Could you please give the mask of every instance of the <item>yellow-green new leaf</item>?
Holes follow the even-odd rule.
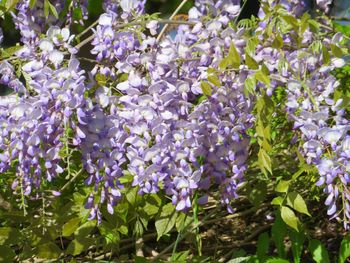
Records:
[[[287,195],[287,204],[295,210],[306,215],[311,216],[308,211],[307,206],[304,200],[301,195],[295,192],[292,192]]]
[[[229,52],[228,58],[230,63],[228,64],[232,65],[233,68],[238,69],[241,64],[241,58],[239,53],[236,48],[234,44],[232,43],[230,47]]]
[[[264,173],[265,168],[271,175],[272,173],[271,163],[271,159],[270,157],[266,152],[265,150],[261,148],[259,151],[258,158],[258,162],[259,166]]]
[[[221,83],[219,79],[216,75],[209,75],[208,77],[208,81],[217,87],[221,87]]]
[[[276,197],[271,201],[272,206],[273,205],[275,205],[279,206],[283,204],[284,198],[280,196]]]
[[[272,47],[278,49],[282,48],[283,46],[283,40],[281,36],[279,35],[277,35],[272,43]]]
[[[334,56],[342,58],[340,57],[343,57],[344,54],[341,48],[340,49],[337,45],[333,44],[330,44],[331,50]]]
[[[66,223],[63,225],[62,232],[62,236],[67,237],[72,235],[79,226],[79,224],[81,221],[81,219],[77,217],[71,219]]]
[[[270,78],[261,71],[259,71],[255,74],[255,78],[267,86],[270,87]]]
[[[299,232],[299,228],[298,227],[299,223],[299,219],[298,219],[293,211],[289,207],[283,206],[281,208],[281,216],[284,222],[289,226]]]
[[[253,70],[257,70],[259,67],[259,65],[248,53],[247,51],[245,54],[245,62],[248,67]]]
[[[276,192],[284,193],[287,192],[289,187],[290,181],[280,180],[275,189]]]
[[[201,87],[203,94],[207,96],[211,96],[213,91],[211,85],[209,83],[202,81],[201,83]]]
[[[51,242],[37,246],[37,254],[38,258],[45,259],[58,259],[62,251],[61,250],[55,243]]]

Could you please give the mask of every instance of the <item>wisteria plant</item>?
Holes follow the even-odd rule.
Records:
[[[308,1],[289,0],[261,0],[258,14],[248,19],[238,19],[247,2],[236,0],[196,0],[186,15],[176,16],[187,1],[183,0],[170,18],[165,19],[158,13],[146,14],[146,0],[107,0],[103,1],[49,0],[1,0],[0,13],[4,22],[15,28],[20,40],[16,45],[9,46],[8,29],[1,30],[0,77],[1,88],[10,90],[9,94],[0,98],[0,261],[7,262],[43,259],[73,262],[89,259],[129,260],[124,255],[138,262],[145,262],[148,253],[151,261],[162,260],[185,263],[187,257],[196,262],[217,262],[217,258],[204,253],[201,230],[210,223],[240,216],[247,208],[250,214],[267,207],[267,213],[260,223],[264,231],[272,227],[272,236],[278,250],[269,250],[269,234],[260,235],[257,255],[238,262],[306,262],[307,256],[318,262],[330,262],[323,245],[311,237],[310,228],[320,218],[328,218],[348,232],[350,224],[350,89],[339,72],[347,67],[349,56],[349,38],[337,30],[327,14],[331,1],[317,1],[312,9]],[[147,238],[166,241],[169,245],[157,252],[142,245]],[[183,254],[176,253],[181,243],[192,236],[196,247]],[[285,244],[276,235],[283,233],[292,240],[292,254],[285,250]],[[344,262],[350,253],[346,238],[341,247],[339,262]],[[96,21],[92,21],[91,4],[101,9]],[[229,261],[233,251],[221,257],[220,262]],[[128,242],[137,249],[129,254],[123,250],[131,251]],[[309,247],[303,246],[305,238],[309,238]]]

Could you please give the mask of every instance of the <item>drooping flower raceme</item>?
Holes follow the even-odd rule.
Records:
[[[0,82],[12,88],[17,96],[0,103],[0,172],[8,171],[17,161],[13,189],[22,189],[26,196],[40,188],[43,180],[50,181],[62,173],[68,172],[69,164],[62,153],[63,149],[72,148],[80,152],[86,185],[91,186],[91,194],[87,197],[86,208],[90,210],[90,219],[96,218],[101,221],[100,204],[106,205],[109,213],[114,213],[114,207],[122,195],[123,185],[119,179],[127,174],[132,176],[132,185],[139,188],[139,194],[157,193],[164,190],[178,211],[188,211],[193,205],[193,194],[200,193],[199,203],[205,203],[213,188],[220,189],[222,203],[232,212],[231,200],[237,197],[237,191],[244,181],[250,142],[247,130],[254,125],[253,107],[256,98],[246,92],[246,80],[254,78],[262,72],[269,77],[268,81],[257,77],[253,88],[256,93],[271,96],[277,87],[285,87],[287,95],[286,109],[297,133],[301,135],[303,143],[300,149],[307,162],[317,167],[320,174],[318,185],[326,184],[328,214],[339,216],[336,207],[340,196],[345,204],[345,223],[349,218],[349,194],[347,189],[349,164],[350,140],[348,134],[348,120],[341,100],[332,100],[338,82],[329,74],[331,70],[342,65],[344,61],[329,56],[327,64],[327,53],[308,49],[317,40],[312,25],[301,27],[298,18],[291,19],[290,14],[309,19],[304,13],[308,5],[299,1],[280,1],[281,6],[270,5],[265,1],[254,29],[234,26],[232,22],[239,16],[240,1],[208,1],[198,0],[188,14],[188,22],[177,27],[175,37],[166,36],[159,40],[154,37],[159,21],[154,20],[144,21],[141,15],[144,11],[145,1],[108,0],[103,3],[105,13],[101,15],[93,32],[91,55],[96,56],[96,64],[89,75],[80,69],[78,59],[73,56],[79,51],[71,46],[74,36],[70,35],[69,24],[63,26],[52,14],[46,21],[42,15],[42,0],[31,10],[28,1],[20,1],[13,15],[16,26],[20,31],[24,47],[15,54],[23,61],[20,72],[26,81],[21,81],[12,64],[6,61],[0,64]],[[275,8],[285,20],[274,20],[265,13],[266,8]],[[336,45],[340,35],[333,38],[323,37],[325,48]],[[72,1],[72,8],[81,5],[86,6],[86,2]],[[64,7],[59,0],[55,8],[59,11]],[[302,31],[302,38],[294,31],[296,27]]]

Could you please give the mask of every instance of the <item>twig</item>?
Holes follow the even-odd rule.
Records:
[[[244,2],[241,8],[239,13],[235,19],[234,22],[235,25],[237,25],[238,20],[241,15],[242,12],[246,5],[248,1],[247,0],[245,1]]]
[[[84,170],[83,168],[79,170],[66,184],[61,188],[61,192],[63,192],[72,182],[76,180],[76,178],[82,174]]]
[[[175,21],[167,19],[163,19],[158,21],[159,23],[167,25],[170,24],[174,24],[179,25],[181,24],[192,25],[196,24],[194,22],[186,21]],[[144,25],[147,23],[145,22],[130,22],[130,23],[118,25],[114,28],[116,29],[120,29],[131,26]],[[85,39],[75,46],[75,48],[79,50],[79,49],[93,40],[95,36],[93,35],[92,35]]]
[[[329,17],[332,19],[338,21],[350,21],[350,17],[341,17],[331,16],[333,17]]]
[[[74,38],[78,38],[78,39],[82,36],[84,35],[90,30],[98,24],[99,20],[99,19],[94,22],[88,27]]]
[[[169,20],[173,20],[173,19],[178,13],[181,9],[186,3],[189,0],[183,0],[177,8],[170,17]],[[157,38],[156,41],[159,42],[162,37],[165,33],[169,25],[170,24],[165,24]]]
[[[255,212],[258,210],[268,206],[268,204],[263,204],[258,207],[253,207],[247,210],[239,212],[232,214],[229,215],[224,217],[212,219],[205,222],[204,225],[206,225],[218,222],[223,220],[234,219],[232,218],[242,217]]]

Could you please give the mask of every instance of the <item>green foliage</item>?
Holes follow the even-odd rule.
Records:
[[[163,236],[167,234],[172,230],[176,223],[176,219],[177,215],[175,208],[171,203],[167,204],[168,205],[163,206],[162,210],[158,218],[155,223],[155,225],[157,232],[158,236],[158,240]]]
[[[339,252],[339,258],[338,262],[340,263],[344,263],[349,256],[350,258],[350,234],[347,234],[342,241],[341,244]]]
[[[324,245],[319,240],[311,239],[309,242],[308,249],[312,255],[313,260],[317,263],[328,263],[330,262],[328,253]]]
[[[222,70],[224,70],[231,67],[234,69],[238,69],[241,64],[241,57],[234,44],[235,43],[231,43],[227,57],[226,57],[220,62],[219,67]]]

